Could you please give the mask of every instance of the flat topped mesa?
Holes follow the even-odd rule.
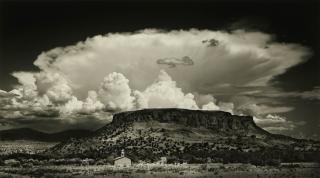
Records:
[[[271,134],[256,125],[251,116],[238,116],[222,111],[207,111],[167,108],[169,109],[148,109],[126,112],[115,114],[112,122],[99,129],[89,136],[79,139],[68,140],[57,145],[46,152],[51,155],[65,156],[66,155],[83,155],[88,156],[92,155],[109,156],[116,165],[130,165],[130,159],[137,161],[140,160],[147,160],[151,157],[159,161],[164,156],[170,156],[171,153],[178,148],[184,148],[189,145],[190,147],[184,151],[185,154],[192,155],[196,152],[205,153],[208,149],[213,150],[209,146],[220,145],[226,148],[231,147],[237,150],[241,149],[255,151],[261,148],[269,148],[277,145],[285,149],[291,149],[291,144],[296,143],[308,145],[308,141],[301,141],[280,135]],[[123,154],[119,155],[120,148],[125,148],[129,157]],[[151,154],[156,149],[159,154]]]
[[[168,108],[162,109],[145,109],[141,110],[124,112],[115,114],[112,123],[117,125],[120,124],[136,122],[147,122],[156,121],[162,123],[172,123],[184,125],[190,127],[202,127],[215,130],[241,130],[256,129],[257,127],[254,122],[252,116],[241,116],[233,115],[227,112],[219,111],[190,110],[186,109]]]

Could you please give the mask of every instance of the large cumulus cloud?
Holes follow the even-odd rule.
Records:
[[[204,92],[216,86],[227,85],[245,86],[249,85],[254,86],[266,85],[271,78],[285,72],[288,68],[303,62],[310,53],[308,49],[302,46],[295,44],[276,43],[271,35],[259,32],[247,32],[240,30],[229,33],[221,31],[198,30],[161,32],[156,30],[144,30],[137,33],[111,33],[104,36],[99,35],[88,39],[75,45],[62,48],[56,48],[39,55],[34,64],[44,71],[48,71],[58,73],[64,76],[69,82],[73,84],[73,89],[76,96],[84,98],[89,90],[96,90],[99,86],[105,76],[113,72],[117,72],[126,76],[129,80],[132,88],[141,90],[147,87],[157,76],[160,70],[166,66],[156,64],[158,59],[167,58],[182,58],[186,55],[193,60],[194,66],[179,66],[175,68],[165,68],[169,75],[183,87],[187,92],[195,90],[199,92]],[[212,39],[219,41],[218,45],[211,47],[201,41]]]
[[[235,88],[265,87],[272,78],[283,73],[289,68],[305,61],[310,54],[309,49],[297,44],[288,44],[276,42],[272,35],[259,32],[248,32],[241,30],[230,32],[191,29],[165,32],[151,29],[147,29],[134,33],[112,33],[105,35],[98,35],[71,46],[55,48],[40,54],[33,64],[39,68],[40,72],[17,71],[12,74],[19,82],[13,91],[0,91],[0,115],[4,118],[33,118],[42,113],[49,113],[52,118],[70,123],[75,123],[82,118],[89,118],[90,122],[99,122],[111,119],[107,113],[145,108],[174,107],[193,109],[222,110],[238,114],[246,114],[250,112],[257,116],[267,116],[271,114],[290,111],[290,107],[280,107],[275,110],[265,105],[252,105],[237,104],[230,101],[217,101],[213,95],[228,89],[236,95]],[[167,59],[159,62],[159,59]],[[312,94],[306,93],[306,97]]]
[[[133,103],[132,103],[134,99],[131,95],[131,89],[129,86],[129,81],[123,74],[114,72],[104,78],[103,82],[102,82],[99,90],[99,94],[101,101],[111,109],[128,110],[132,108],[133,107]]]
[[[139,94],[146,100],[141,102],[146,103],[148,104],[144,107],[153,108],[181,108],[194,109],[198,109],[198,107],[194,99],[194,95],[190,93],[185,94],[182,90],[181,88],[178,88],[176,82],[172,80],[172,78],[164,71],[160,71],[158,78],[154,83],[149,86],[142,92]],[[138,104],[141,105],[143,104]]]

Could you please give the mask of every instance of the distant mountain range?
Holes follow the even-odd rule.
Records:
[[[264,130],[255,124],[251,116],[237,116],[226,112],[220,111],[189,110],[183,109],[169,108],[167,109],[148,109],[118,113],[114,115],[113,121],[90,135],[86,137],[75,139],[70,139],[55,146],[46,151],[45,154],[66,157],[82,157],[105,158],[111,161],[120,154],[120,149],[125,149],[127,156],[136,162],[142,161],[149,162],[153,162],[158,160],[164,156],[169,158],[167,160],[194,163],[205,162],[211,159],[216,162],[261,162],[278,160],[287,161],[314,161],[315,157],[320,156],[320,143],[316,141],[297,139],[286,136],[272,134]]]
[[[4,141],[23,140],[37,141],[52,142],[61,142],[67,140],[71,138],[79,138],[88,136],[92,134],[93,132],[89,130],[83,130],[79,129],[62,131],[63,132],[51,133],[46,133],[35,130],[28,128],[18,128],[20,129],[16,129],[4,130],[0,131],[0,140]]]

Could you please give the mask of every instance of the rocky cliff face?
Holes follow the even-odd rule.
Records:
[[[162,123],[173,123],[189,127],[197,128],[201,127],[215,131],[242,132],[255,131],[260,132],[264,131],[256,125],[253,120],[252,116],[241,116],[233,115],[227,112],[219,111],[188,110],[184,109],[169,108],[167,109],[149,109],[134,111],[124,112],[115,114],[113,120],[111,124],[118,125],[125,123],[127,124],[135,122],[147,122],[156,121]]]

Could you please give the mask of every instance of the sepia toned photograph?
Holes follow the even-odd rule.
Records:
[[[142,178],[320,178],[320,1],[312,0],[120,0],[0,0],[0,178],[30,178],[34,177],[65,178],[81,177]]]

